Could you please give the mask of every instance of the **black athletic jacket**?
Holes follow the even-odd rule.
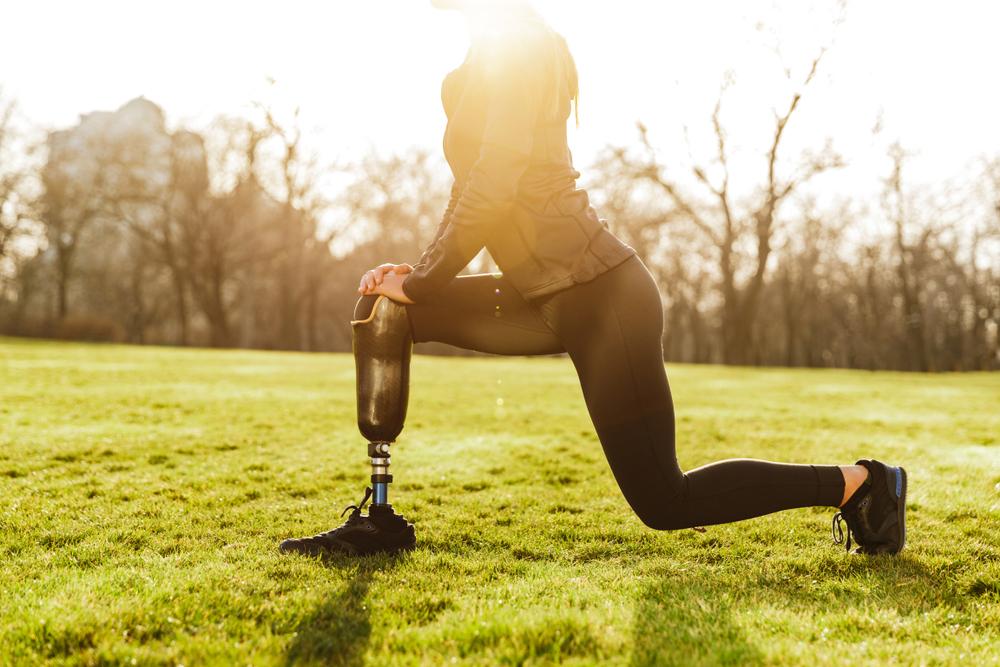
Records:
[[[402,284],[405,295],[418,303],[449,282],[485,246],[505,276],[524,298],[539,297],[592,279],[636,253],[634,249],[613,235],[591,206],[586,191],[575,187],[579,172],[574,169],[566,135],[571,100],[576,94],[576,71],[564,39],[541,22],[519,17],[471,47],[464,63],[445,77],[442,87],[442,101],[448,120],[444,138],[444,152],[454,176],[450,199],[435,236]]]

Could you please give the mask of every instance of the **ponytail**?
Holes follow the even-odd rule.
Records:
[[[564,38],[556,32],[554,41],[553,68],[553,94],[549,117],[557,120],[560,114],[564,90],[568,103],[573,106],[576,127],[579,128],[579,86],[578,73],[574,59]]]

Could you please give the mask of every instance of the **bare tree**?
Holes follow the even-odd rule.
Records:
[[[907,355],[915,370],[928,371],[932,368],[925,330],[926,319],[921,291],[935,233],[935,229],[930,225],[919,225],[908,212],[903,182],[903,168],[907,153],[897,141],[890,146],[891,171],[885,181],[882,203],[884,212],[892,225],[894,246],[896,251],[895,266],[902,311],[902,318]]]
[[[22,164],[18,166],[15,152],[19,149],[15,145],[19,139],[14,123],[16,104],[12,101],[4,101],[0,97],[0,277],[4,276],[3,263],[12,253],[15,240],[25,235],[28,231],[32,217],[29,203],[25,194],[25,187],[29,174],[22,157]]]
[[[188,182],[181,192],[186,205],[178,215],[181,253],[185,259],[187,280],[195,303],[208,324],[210,345],[227,346],[236,343],[247,344],[253,333],[245,330],[242,341],[236,339],[234,327],[237,305],[252,315],[254,290],[254,269],[269,256],[270,248],[261,235],[269,231],[268,221],[274,215],[273,204],[260,185],[256,173],[259,146],[268,136],[268,130],[247,119],[221,118],[214,123],[212,137],[214,141],[207,151],[209,171],[216,170],[217,188],[222,176],[234,179],[232,187],[202,204],[197,193],[203,182]],[[248,315],[243,320],[252,326],[254,318]]]
[[[396,258],[401,262],[419,252],[422,246],[429,241],[444,208],[445,191],[442,173],[433,166],[429,152],[421,148],[383,158],[373,153],[346,167],[353,177],[335,201],[340,217],[349,225],[357,252],[364,253],[363,263],[378,263]]]
[[[277,187],[271,188],[272,195],[282,208],[280,223],[282,228],[275,254],[271,258],[270,272],[275,288],[274,299],[278,314],[277,346],[286,349],[318,349],[318,309],[324,284],[323,275],[331,260],[329,245],[336,230],[319,231],[320,221],[330,203],[322,196],[321,179],[325,172],[315,154],[307,154],[303,146],[298,107],[293,112],[291,122],[283,125],[271,109],[258,104],[263,113],[265,126],[272,140],[278,143],[277,172]]]
[[[607,147],[590,170],[596,176],[588,188],[593,193],[595,206],[608,221],[610,229],[636,250],[660,285],[665,304],[664,357],[670,360],[695,360],[705,362],[712,360],[714,351],[709,331],[710,325],[705,308],[706,295],[711,286],[708,268],[710,262],[697,231],[692,231],[677,208],[663,201],[658,189],[642,179],[636,179],[623,164],[628,164],[623,147]]]
[[[69,130],[50,132],[47,143],[49,156],[41,174],[43,189],[39,207],[49,246],[54,250],[57,298],[57,319],[65,319],[69,310],[68,289],[74,274],[76,257],[86,231],[104,212],[103,190],[109,157],[100,142],[74,137]],[[76,167],[81,164],[87,165],[82,170]]]
[[[16,103],[3,97],[0,89],[0,332],[18,330],[24,309],[25,297],[33,284],[34,272],[27,270],[26,265],[37,249],[39,235],[33,203],[34,169],[31,163],[35,152],[25,129],[17,121],[18,116]]]
[[[207,209],[208,181],[203,140],[195,133],[181,130],[168,136],[169,141],[162,147],[163,155],[159,178],[142,180],[132,179],[132,187],[109,198],[108,205],[143,245],[142,253],[152,261],[164,267],[169,274],[177,328],[177,344],[186,345],[190,343],[190,314],[188,288],[190,273],[190,261],[184,250],[186,237],[199,227]],[[141,165],[123,165],[128,169],[139,170]]]
[[[962,314],[970,323],[970,341],[964,367],[972,369],[991,369],[1000,365],[1000,337],[997,332],[1000,327],[1000,156],[985,161],[979,185],[979,196],[985,205],[981,220],[976,221],[969,240],[969,252],[964,262],[956,261],[953,265],[955,272],[961,276],[968,306]]]
[[[700,204],[697,199],[685,193],[679,183],[667,176],[648,135],[645,125],[639,123],[639,134],[644,157],[633,161],[624,153],[620,154],[623,164],[635,177],[654,184],[694,226],[715,250],[720,292],[723,300],[722,332],[724,360],[728,363],[745,363],[749,361],[748,351],[752,346],[752,334],[772,250],[779,208],[796,191],[815,176],[829,169],[842,166],[842,159],[828,144],[816,154],[806,154],[790,175],[782,176],[778,170],[783,136],[798,107],[805,87],[814,79],[823,55],[822,51],[812,62],[807,74],[783,111],[775,111],[774,128],[765,162],[763,180],[756,202],[739,209],[732,194],[726,131],[721,120],[724,85],[712,114],[712,126],[716,142],[716,153],[713,163],[704,167],[696,164],[691,171],[695,179],[707,192],[710,204]],[[743,263],[749,264],[749,278],[741,279]],[[709,173],[716,169],[721,175],[713,179]],[[751,246],[754,251],[747,253],[742,249]]]

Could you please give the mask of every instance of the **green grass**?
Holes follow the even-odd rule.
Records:
[[[699,531],[649,531],[631,512],[617,489],[590,423],[572,364],[566,358],[414,359],[408,423],[393,452],[392,503],[417,525],[418,549],[405,557],[328,561],[278,555],[279,540],[334,527],[343,506],[359,500],[367,480],[366,448],[355,423],[353,360],[350,356],[76,345],[0,340],[0,664],[546,664],[1000,664],[1000,374],[938,375],[667,366],[678,409],[679,457],[685,469],[727,456],[838,464],[869,455],[904,464],[911,475],[907,549],[900,557],[852,557],[830,543],[831,508],[801,509]]]

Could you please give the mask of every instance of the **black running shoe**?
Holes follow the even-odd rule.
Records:
[[[280,551],[287,553],[300,553],[308,555],[330,555],[334,554],[367,555],[378,553],[391,553],[412,549],[415,545],[414,526],[392,510],[391,505],[374,505],[369,508],[369,513],[366,517],[361,511],[372,494],[372,490],[369,486],[360,505],[348,505],[342,514],[353,510],[345,523],[333,530],[310,537],[286,539],[279,546]]]
[[[838,544],[845,542],[841,520],[847,523],[846,551],[850,551],[853,537],[857,547],[853,553],[876,554],[883,553],[896,554],[904,548],[906,536],[905,521],[905,505],[907,485],[906,471],[901,467],[892,467],[875,460],[859,460],[856,464],[865,466],[869,473],[868,477],[834,517],[832,529],[834,542]]]

